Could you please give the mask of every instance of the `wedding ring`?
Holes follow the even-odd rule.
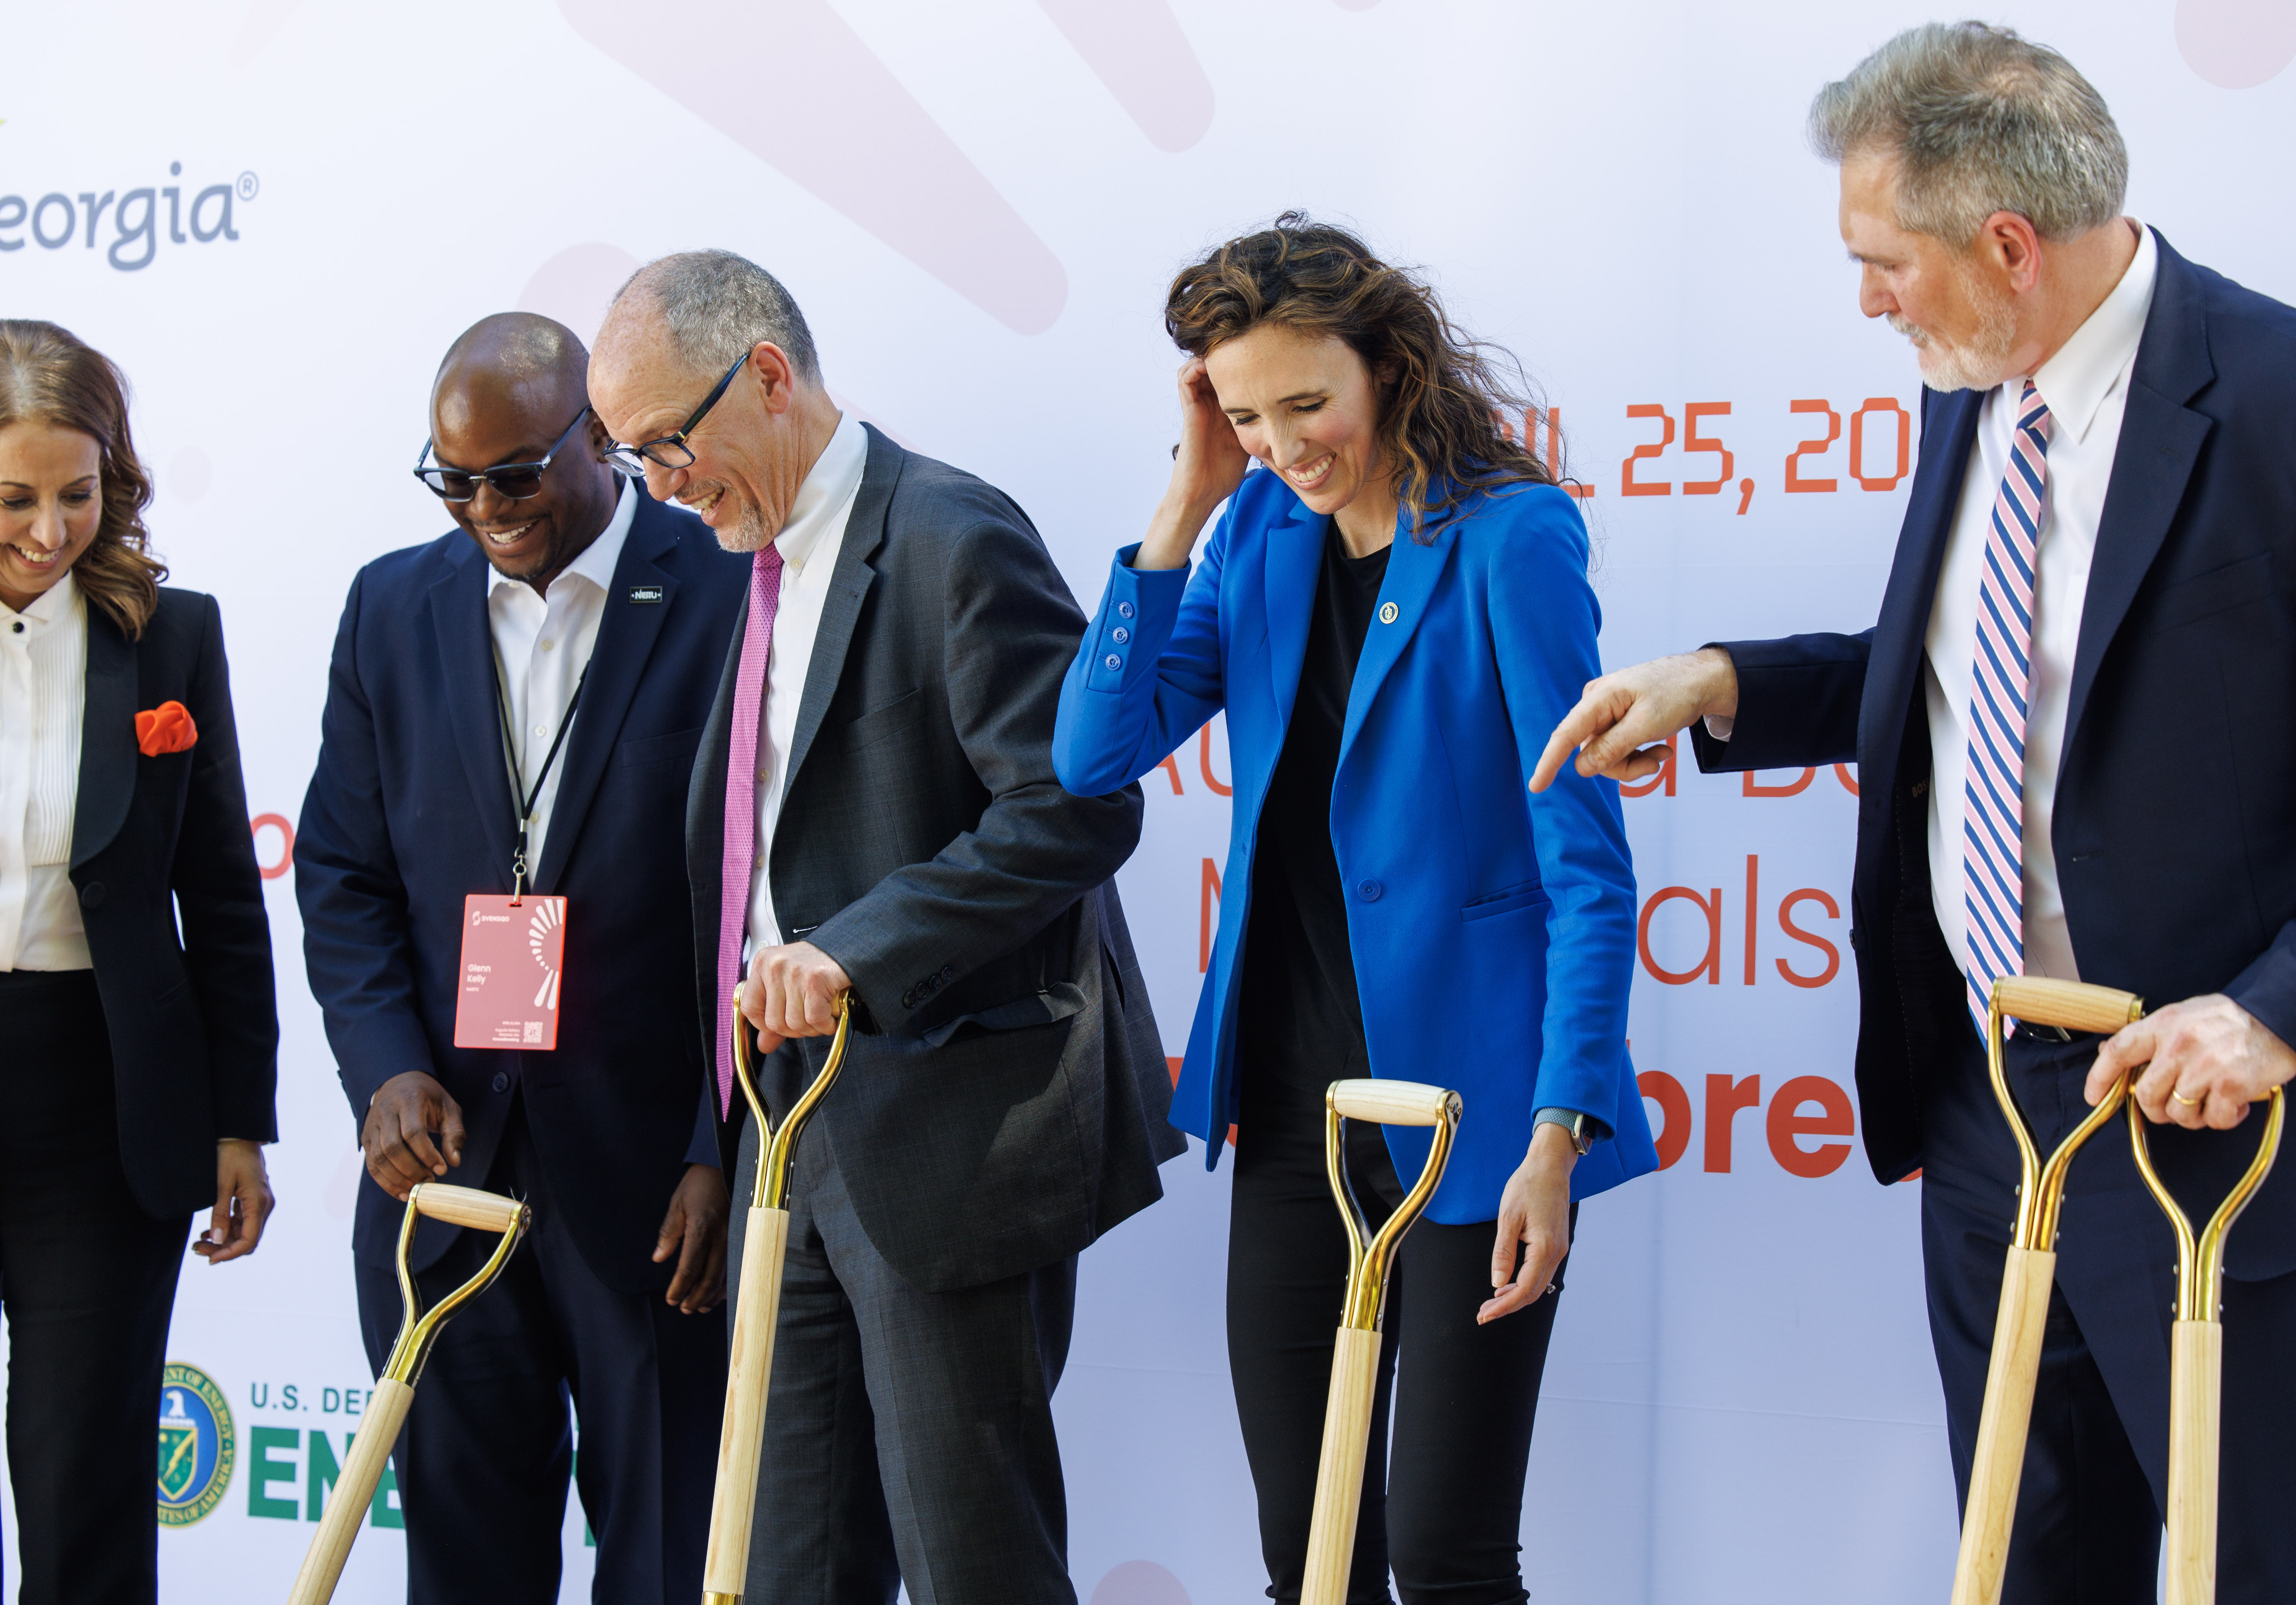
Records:
[[[2176,1093],[2172,1090],[2171,1095],[2174,1101],[2190,1107],[2195,1108],[2199,1107],[2201,1100],[2185,1097],[2180,1093]]]

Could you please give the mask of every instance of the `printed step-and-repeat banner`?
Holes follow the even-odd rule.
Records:
[[[158,1420],[163,1594],[185,1602],[283,1597],[360,1425],[372,1383],[357,1334],[349,1257],[355,1130],[301,973],[291,856],[340,605],[358,565],[447,527],[412,478],[433,369],[453,336],[487,312],[535,307],[590,333],[612,288],[643,259],[718,244],[768,265],[806,308],[838,398],[917,449],[981,473],[1027,507],[1087,609],[1115,546],[1137,537],[1168,472],[1177,358],[1159,326],[1163,286],[1193,252],[1292,207],[1357,224],[1393,259],[1425,266],[1465,326],[1521,354],[1547,401],[1523,426],[1558,446],[1593,528],[1609,663],[1725,638],[1871,623],[1915,457],[1916,371],[1903,340],[1861,317],[1836,228],[1834,176],[1801,142],[1810,94],[1926,8],[1903,0],[1715,6],[1645,0],[695,0],[667,9],[567,0],[348,4],[243,0],[193,7],[117,1],[19,13],[0,115],[0,313],[61,320],[124,364],[159,493],[150,522],[180,582],[221,598],[282,983],[280,1208],[258,1256],[216,1271],[187,1260]],[[1632,1045],[1667,1169],[1588,1205],[1547,1375],[1521,1531],[1535,1597],[1596,1604],[1936,1600],[1950,1576],[1954,1500],[1919,1282],[1916,1184],[1878,1188],[1859,1151],[1847,919],[1855,769],[1714,778],[1672,770],[1626,802],[1643,897]],[[1256,1597],[1264,1579],[1221,1335],[1226,1183],[1195,1153],[1166,1167],[1167,1198],[1086,1255],[1073,1357],[1058,1396],[1078,1594],[1093,1605],[1202,1605]],[[2296,20],[2259,0],[2008,0],[2002,19],[2065,51],[2109,98],[2133,151],[2132,209],[2191,257],[2283,299],[2296,297],[2296,228],[2282,201],[2296,134]],[[1214,922],[1231,807],[1218,721],[1148,777],[1146,836],[1121,881],[1169,1052],[1183,1046]],[[366,1605],[402,1597],[402,1520],[388,1484],[374,1501],[340,1598]],[[563,1598],[586,1598],[593,1552],[570,1501]]]

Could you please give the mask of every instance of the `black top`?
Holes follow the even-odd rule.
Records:
[[[1345,913],[1345,899],[1331,835],[1332,797],[1352,681],[1389,562],[1390,547],[1358,559],[1349,555],[1335,524],[1329,526],[1295,703],[1261,815],[1245,947],[1239,1064],[1244,1077],[1268,1076],[1321,1098],[1330,1081],[1369,1075],[1367,1051]]]

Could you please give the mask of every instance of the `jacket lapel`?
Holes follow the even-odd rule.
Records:
[[[499,694],[486,602],[488,567],[475,549],[467,546],[455,553],[453,571],[432,585],[427,598],[440,663],[441,684],[448,718],[486,841],[490,863],[497,866],[502,886],[508,890],[513,847],[512,821],[516,807],[508,779],[501,724]]]
[[[2211,424],[2207,417],[2183,405],[2215,377],[2197,274],[2157,233],[2158,266],[2152,304],[2139,347],[2095,543],[2069,693],[2065,743],[2070,751],[2103,655],[2169,532]]]
[[[611,757],[653,647],[676,602],[677,583],[656,561],[676,545],[675,530],[658,504],[641,492],[632,525],[610,583],[575,721],[562,760],[564,769],[553,806],[543,855],[532,881],[537,890],[546,892],[556,885]],[[627,598],[636,585],[659,586],[661,600],[658,603],[633,604]]]
[[[816,632],[783,781],[783,798],[787,797],[834,696],[861,608],[875,574],[868,561],[883,541],[890,502],[901,471],[902,451],[873,425],[865,424],[869,442],[864,476],[849,513]]]
[[[1457,518],[1447,519],[1423,545],[1408,529],[1407,518],[1401,514],[1376,608],[1351,684],[1339,760],[1342,766],[1387,676],[1414,635],[1456,543]]]
[[[1939,576],[1974,446],[1987,392],[1964,390],[1947,393],[1925,391],[1920,460],[1870,651],[1861,713],[1858,749],[1862,792],[1889,796],[1906,718],[1909,717]]]
[[[77,868],[110,845],[125,821],[132,801],[139,751],[135,727],[138,686],[138,650],[100,608],[86,607],[86,671],[80,758],[70,866]]]
[[[1287,728],[1303,666],[1305,649],[1330,520],[1295,500],[1290,520],[1270,526],[1267,538],[1264,585],[1270,666],[1279,733]]]

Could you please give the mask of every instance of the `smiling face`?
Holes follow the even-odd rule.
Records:
[[[50,423],[20,420],[0,428],[0,602],[20,612],[55,585],[94,541],[102,519],[101,483],[102,447],[94,438],[79,430]]]
[[[433,461],[442,465],[473,473],[497,465],[553,458],[536,495],[514,501],[481,479],[469,501],[444,503],[446,509],[499,573],[542,590],[594,540],[612,518],[615,494],[613,472],[597,459],[607,440],[595,418],[588,418],[552,453],[553,445],[586,402],[578,379],[545,373],[512,376],[480,362],[451,365],[440,377],[432,405]]]
[[[1350,346],[1336,337],[1305,333],[1278,323],[1263,323],[1213,348],[1205,359],[1207,374],[1244,451],[1278,471],[1313,512],[1332,516],[1361,501],[1382,505],[1391,525],[1394,487],[1379,444],[1380,399],[1372,372]]]
[[[1866,151],[1848,156],[1841,167],[1841,232],[1852,257],[1861,266],[1860,308],[1868,317],[1881,316],[1913,343],[1924,383],[1939,391],[1989,389],[2005,380],[2019,333],[2013,298],[1977,247],[1960,252],[1935,236],[1909,232],[1897,224],[1895,160]]]

